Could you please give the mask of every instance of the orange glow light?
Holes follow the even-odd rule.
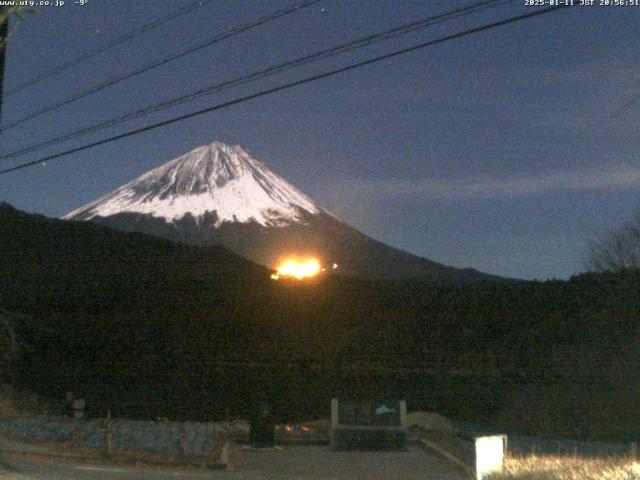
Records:
[[[272,279],[277,280],[283,277],[288,277],[300,280],[306,278],[315,276],[321,272],[321,266],[319,261],[315,257],[302,260],[294,259],[287,259],[280,264],[277,269],[277,273],[271,275]]]

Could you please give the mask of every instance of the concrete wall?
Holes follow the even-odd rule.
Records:
[[[172,422],[166,421],[137,421],[116,419],[111,422],[113,452],[135,452],[165,454],[169,456],[190,458],[209,457],[219,445],[232,435],[247,433],[236,424],[222,423]],[[0,419],[0,432],[19,436],[27,440],[64,442],[67,446],[77,448],[106,449],[106,437],[105,420],[86,420],[28,418]]]

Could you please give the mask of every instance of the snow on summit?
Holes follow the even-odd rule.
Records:
[[[327,213],[310,199],[267,167],[241,146],[216,142],[196,149],[158,167],[91,203],[65,215],[64,219],[88,220],[98,216],[107,217],[126,212],[151,215],[173,223],[188,214],[198,219],[208,212],[217,212],[216,228],[225,222],[238,222],[245,223],[254,221],[263,226],[282,226],[301,221],[304,211],[312,214]]]

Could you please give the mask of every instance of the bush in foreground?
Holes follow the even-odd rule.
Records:
[[[640,480],[640,463],[623,458],[575,458],[564,456],[510,456],[505,458],[503,472],[489,477],[492,480]]]

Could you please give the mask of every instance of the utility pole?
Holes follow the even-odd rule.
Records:
[[[103,424],[103,431],[105,435],[105,449],[104,453],[108,459],[111,457],[113,450],[113,426],[111,409],[109,408],[107,412],[107,416]]]
[[[7,45],[7,41],[9,21],[9,7],[5,6],[0,8],[0,18],[5,17],[0,25],[0,42],[3,42],[3,44],[0,48],[0,125],[1,123],[2,115],[3,93],[4,76],[5,66],[5,60]]]

